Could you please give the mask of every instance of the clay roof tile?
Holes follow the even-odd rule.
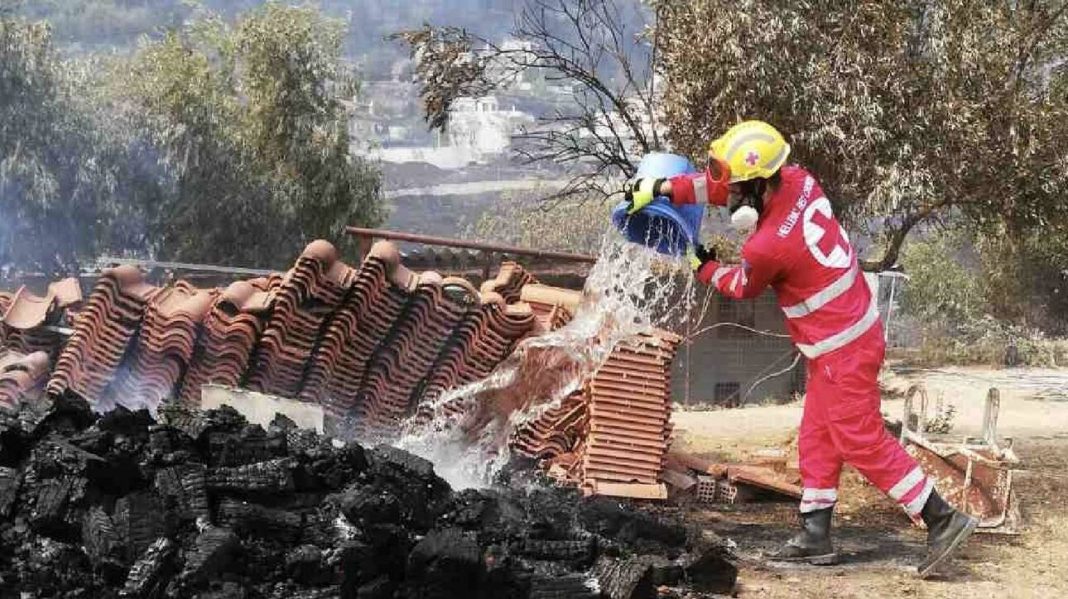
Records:
[[[25,330],[36,328],[44,324],[55,303],[55,296],[51,293],[44,297],[37,296],[30,292],[27,287],[23,286],[16,292],[3,316],[3,324],[14,329]]]

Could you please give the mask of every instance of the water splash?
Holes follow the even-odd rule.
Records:
[[[686,327],[696,301],[695,280],[681,260],[660,255],[640,245],[627,242],[613,228],[604,235],[598,257],[587,278],[583,299],[573,319],[564,327],[523,341],[512,355],[487,378],[449,391],[422,409],[433,416],[407,423],[396,445],[432,461],[440,475],[456,488],[488,487],[509,459],[508,438],[517,427],[534,420],[548,410],[559,407],[564,399],[582,387],[605,362],[619,342],[655,328],[679,331]]]

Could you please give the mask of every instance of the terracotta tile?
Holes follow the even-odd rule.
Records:
[[[74,325],[75,331],[61,353],[57,365],[58,376],[53,376],[48,385],[49,392],[56,393],[69,389],[84,396],[92,403],[96,402],[116,371],[138,327],[147,303],[159,292],[158,288],[144,283],[142,273],[135,267],[126,266],[103,271],[84,307],[85,317],[77,319]]]
[[[583,469],[583,479],[586,484],[597,482],[597,483],[606,482],[638,483],[657,484],[657,476],[653,474],[646,472],[631,473],[597,468],[586,465]]]
[[[531,283],[523,286],[520,293],[520,300],[544,310],[550,311],[557,307],[565,309],[571,316],[575,314],[582,299],[582,292]]]
[[[42,297],[32,294],[27,287],[23,286],[16,291],[3,315],[2,321],[5,326],[21,330],[27,330],[36,328],[44,324],[56,304],[54,292]]]
[[[379,242],[358,269],[343,264],[330,243],[312,242],[286,273],[233,284],[207,305],[194,287],[183,281],[164,291],[145,284],[136,269],[117,269],[101,277],[75,318],[75,332],[56,365],[49,388],[71,388],[91,396],[106,391],[122,402],[121,394],[164,395],[176,385],[183,400],[194,401],[205,381],[236,384],[246,377],[252,388],[322,403],[332,415],[362,419],[365,429],[388,429],[448,388],[487,376],[527,336],[561,326],[569,320],[578,294],[540,286],[518,265],[506,263],[483,295],[467,282],[427,273],[418,275],[405,268],[394,245]],[[563,454],[583,456],[588,435],[607,435],[601,440],[590,438],[594,459],[603,448],[659,448],[657,435],[646,430],[655,423],[665,435],[669,428],[655,418],[653,407],[669,380],[660,373],[671,360],[666,343],[643,341],[606,367],[594,399],[583,395],[548,413],[514,440],[515,445],[546,458]],[[582,460],[574,458],[566,475],[581,480]],[[620,424],[613,417],[623,407],[639,414]],[[130,360],[120,381],[112,380],[126,354]]]
[[[522,288],[526,285],[536,283],[536,279],[515,262],[506,261],[502,263],[495,278],[487,281],[482,286],[482,292],[498,294],[506,303],[513,303],[519,301]]]
[[[788,477],[769,468],[757,466],[744,465],[728,467],[727,476],[732,483],[741,483],[770,490],[800,499],[802,494],[802,488],[797,484],[787,479]]]
[[[9,352],[0,358],[0,406],[5,406],[11,408],[17,406],[20,401],[31,399],[42,390],[49,374],[50,360],[48,354],[44,352],[36,352],[26,355],[13,352]]]
[[[648,484],[623,484],[598,481],[593,481],[587,488],[590,494],[621,497],[626,497],[640,499],[654,499],[658,500],[667,499],[668,496],[666,487],[662,484],[658,483]]]
[[[654,452],[657,457],[657,463],[663,461],[663,456],[668,448],[669,442],[665,435],[653,435],[643,436],[637,433],[618,431],[607,431],[603,428],[599,427],[591,430],[590,448],[601,448],[609,450],[644,452]]]
[[[665,447],[652,448],[623,443],[609,435],[600,435],[599,438],[591,439],[587,445],[586,450],[587,457],[591,459],[616,460],[623,464],[641,468],[649,468],[658,469],[662,463]]]

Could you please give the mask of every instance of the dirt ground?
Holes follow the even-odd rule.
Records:
[[[882,411],[891,419],[900,419],[904,407],[900,396],[914,381],[926,384],[932,404],[941,396],[944,405],[952,404],[956,411],[949,440],[979,432],[985,395],[992,385],[1002,392],[998,434],[1013,439],[1024,470],[1015,480],[1025,523],[1017,536],[976,534],[941,577],[925,581],[915,577],[915,567],[924,552],[925,531],[913,526],[903,512],[849,468],[843,478],[835,525],[837,546],[843,562],[831,567],[788,566],[766,562],[761,556],[792,535],[796,526],[796,504],[768,503],[695,509],[691,516],[736,543],[741,567],[737,596],[766,598],[831,597],[1058,597],[1068,596],[1068,489],[1068,370],[989,370],[956,368],[936,370],[887,372],[883,379],[887,392]],[[719,460],[743,459],[764,448],[791,448],[801,413],[801,403],[715,411],[675,413],[676,433],[685,450]]]

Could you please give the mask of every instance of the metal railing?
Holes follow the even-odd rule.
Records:
[[[150,269],[159,268],[174,270],[182,270],[256,276],[266,276],[279,271],[239,267],[189,263],[148,260],[103,256],[96,259],[96,263],[98,267],[114,265],[133,265]]]
[[[354,236],[361,240],[361,253],[366,253],[374,239],[382,239],[458,248],[470,249],[553,260],[586,263],[594,263],[598,260],[596,256],[563,252],[525,248],[494,243],[456,239],[377,229],[354,227],[346,227],[346,233]]]

